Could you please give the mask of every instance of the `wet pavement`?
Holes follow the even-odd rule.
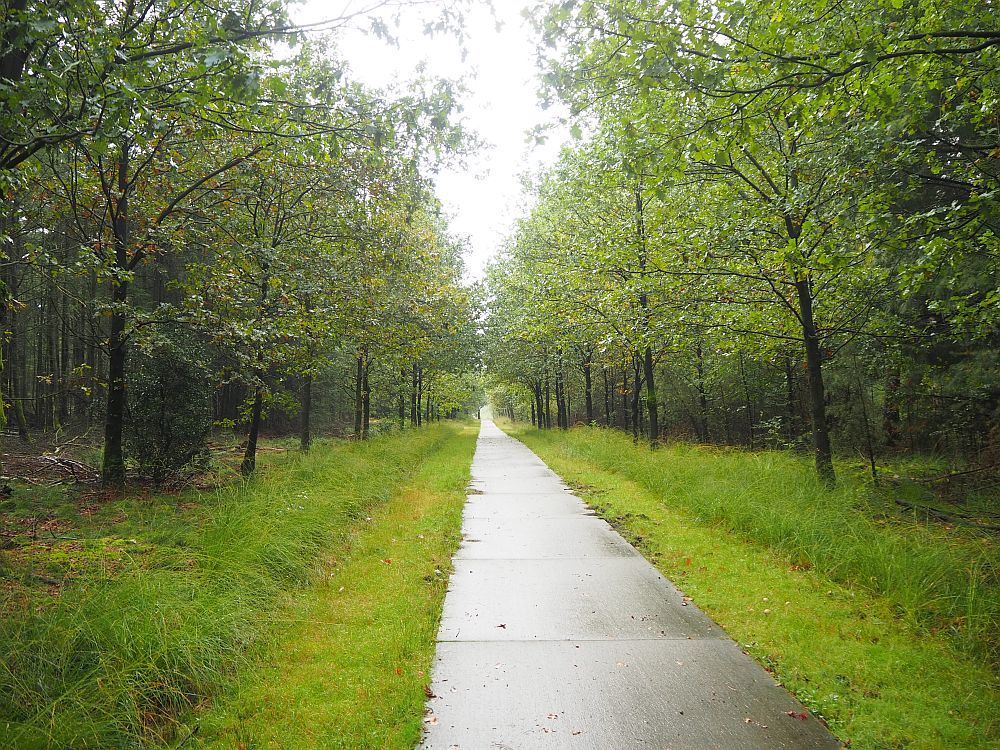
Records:
[[[777,683],[604,521],[599,518],[530,450],[484,419],[472,468],[471,492],[465,510],[462,545],[456,556],[441,623],[422,748],[426,750],[493,750],[653,748],[663,750],[837,749],[841,744]]]

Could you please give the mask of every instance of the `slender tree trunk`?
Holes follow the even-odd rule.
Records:
[[[535,409],[537,417],[537,426],[541,429],[545,429],[544,410],[543,405],[542,386],[541,381],[536,380],[534,386]]]
[[[855,356],[854,361],[855,374],[859,390],[858,395],[862,413],[866,444],[867,454],[869,460],[870,470],[874,486],[878,487],[880,483],[876,464],[875,447],[867,404],[866,388],[865,388],[857,358]]]
[[[632,418],[632,430],[634,439],[638,441],[641,429],[640,424],[641,415],[640,412],[641,406],[640,402],[641,394],[642,378],[640,369],[641,367],[641,359],[638,352],[633,356],[634,364],[632,402],[631,406]]]
[[[729,406],[729,402],[726,395],[725,388],[720,395],[720,402],[722,420],[723,434],[723,440],[725,445],[735,445],[732,423],[732,412]]]
[[[894,447],[898,444],[902,432],[901,427],[900,398],[901,383],[900,368],[896,366],[890,369],[885,379],[885,394],[882,415],[882,423],[886,446]]]
[[[535,427],[536,425],[536,411],[534,402],[532,399],[530,411],[531,421],[532,426]]]
[[[745,368],[744,356],[742,350],[739,352],[739,368],[744,394],[744,407],[747,415],[748,433],[748,441],[750,450],[754,450],[755,446],[755,431],[754,404],[752,399]]]
[[[585,402],[586,421],[589,426],[594,423],[593,385],[592,380],[592,372],[593,350],[587,347],[582,365],[585,390]]]
[[[701,344],[699,341],[696,350],[697,388],[698,392],[699,412],[699,437],[702,442],[706,443],[710,442],[710,435],[707,394],[705,384],[704,358]]]
[[[417,392],[417,400],[416,404],[417,424],[418,426],[422,426],[423,422],[423,412],[422,412],[424,384],[423,379],[423,367],[418,367]]]
[[[29,35],[25,33],[25,27],[30,18],[25,15],[28,0],[8,0],[4,21],[7,25],[0,57],[0,83],[12,90],[16,90],[16,84],[22,79],[28,56]],[[3,239],[13,237],[16,219],[13,213],[13,202],[5,198],[0,201],[0,249],[0,260],[18,257]],[[4,272],[0,285],[0,338],[5,338],[10,316],[11,288],[8,273]],[[0,391],[0,432],[8,425],[4,394]],[[8,351],[4,345],[0,350],[0,375],[10,366],[4,355]],[[19,433],[24,437],[20,423],[24,419],[21,401],[12,402],[19,411]],[[2,165],[6,171],[17,167],[16,163]],[[2,471],[2,453],[0,453],[0,471]]]
[[[607,367],[603,366],[601,368],[603,387],[604,411],[604,424],[607,428],[611,426],[611,411],[610,388]]]
[[[88,366],[87,372],[92,384],[102,380],[103,370],[103,363],[98,344],[98,340],[103,337],[103,321],[93,321],[88,310],[84,308],[81,314],[81,328],[90,332],[85,351],[85,361]],[[94,421],[96,409],[93,409],[93,390],[86,398],[85,427],[90,428]],[[98,281],[96,272],[91,271],[89,282],[89,299],[97,299],[99,291]]]
[[[400,371],[398,402],[398,411],[400,430],[405,430],[406,424],[406,415],[405,392],[408,374],[405,368]]]
[[[113,219],[113,242],[115,258],[114,268],[117,278],[112,281],[112,311],[110,319],[110,333],[108,341],[108,392],[105,425],[102,482],[105,486],[123,486],[125,481],[125,466],[122,442],[126,401],[126,374],[127,342],[124,334],[126,323],[125,307],[128,299],[129,194],[131,189],[128,178],[129,166],[129,143],[127,138],[123,138],[120,144],[120,153],[118,165],[118,200]]]
[[[825,391],[822,368],[822,353],[813,315],[813,305],[811,285],[808,278],[799,280],[795,283],[806,354],[815,459],[817,473],[825,483],[832,486],[837,482],[832,460],[832,450],[827,419],[825,401]]]
[[[359,354],[356,361],[355,393],[354,416],[354,438],[359,441],[362,437],[363,420],[364,412],[363,395],[364,363],[363,356]]]
[[[17,427],[20,440],[27,445],[31,442],[29,429],[23,406],[24,392],[21,379],[21,366],[20,361],[21,357],[20,336],[15,326],[10,339],[5,345],[6,352],[4,359],[9,375],[8,381],[9,385],[8,392]]]
[[[302,391],[301,417],[300,426],[300,447],[302,451],[309,451],[312,442],[311,427],[312,394],[313,378],[312,374],[307,374],[304,379]]]
[[[798,435],[798,413],[794,373],[794,369],[791,357],[785,356],[786,405],[788,424],[788,440],[790,444],[793,443]]]
[[[621,428],[623,432],[628,432],[631,418],[629,407],[630,390],[629,383],[629,365],[626,361],[622,368],[623,379],[622,394],[622,413]]]
[[[836,485],[836,477],[832,459],[832,449],[826,412],[825,391],[822,368],[823,357],[814,317],[813,290],[810,277],[806,271],[796,275],[795,286],[805,348],[816,470],[822,481],[829,486]],[[797,247],[802,231],[802,223],[787,212],[784,217],[787,235]],[[793,191],[798,189],[798,175],[794,166],[789,173],[789,185]],[[797,151],[797,138],[793,137],[788,146],[790,156],[794,157]]]
[[[412,366],[412,373],[410,397],[410,422],[412,428],[418,426],[417,402],[418,396],[418,366],[414,363]]]
[[[362,423],[362,440],[368,440],[370,433],[370,412],[371,392],[369,376],[370,368],[367,346],[363,352],[364,367],[363,368],[362,399],[363,420]]]
[[[655,447],[659,438],[658,407],[654,375],[653,356],[651,347],[646,346],[643,357],[643,379],[645,380],[649,431],[648,434],[650,445]]]
[[[23,399],[25,395],[21,379],[23,343],[20,327],[11,307],[11,301],[17,297],[17,283],[12,263],[2,263],[0,267],[0,331],[10,331],[9,337],[0,337],[2,342],[0,364],[3,368],[4,393],[0,394],[0,431],[7,425],[9,415],[7,411],[8,406],[13,412],[20,440],[24,443],[30,443],[30,435],[23,407]],[[4,236],[5,230],[3,224],[5,215],[0,208],[0,237]],[[12,255],[20,250],[15,245]]]
[[[546,429],[551,429],[552,425],[551,416],[551,397],[549,376],[546,369],[544,389],[545,411],[545,423]]]
[[[424,390],[425,394],[424,415],[424,420],[429,424],[432,420],[432,415],[431,411],[432,405],[432,388],[429,382],[427,386]]]
[[[254,400],[251,413],[247,444],[240,471],[244,477],[248,477],[255,471],[256,461],[256,452],[258,443],[261,419],[263,399],[262,386],[255,386]]]
[[[558,352],[558,363],[556,371],[555,387],[556,393],[557,415],[558,427],[565,430],[568,426],[567,412],[565,398],[565,389],[562,362],[562,351]]]
[[[69,420],[69,385],[71,367],[70,361],[69,301],[67,295],[63,294],[61,298],[61,306],[59,343],[58,415],[59,424],[65,427]]]
[[[645,380],[649,430],[648,434],[650,445],[655,447],[659,437],[658,412],[652,349],[648,341],[650,328],[650,306],[646,288],[648,255],[644,219],[644,201],[642,193],[642,177],[636,180],[635,195],[635,208],[636,230],[641,287],[639,295],[642,328],[644,336],[647,340],[642,353],[642,361],[643,379]]]

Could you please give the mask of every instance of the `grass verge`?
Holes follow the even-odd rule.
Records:
[[[962,580],[983,575],[990,553],[962,538],[951,543],[864,517],[850,485],[828,493],[812,480],[808,468],[794,456],[708,451],[684,445],[654,451],[633,444],[630,438],[590,427],[561,434],[505,425],[578,490],[580,495],[642,550],[650,560],[713,617],[740,644],[857,750],[1000,747],[997,707],[1000,703],[997,679],[981,648],[968,648],[970,636],[959,617]],[[980,561],[975,571],[965,567],[970,559]]]
[[[252,480],[209,494],[127,501],[102,530],[89,529],[83,543],[112,540],[112,564],[90,565],[55,594],[26,596],[18,589],[15,601],[6,600],[0,627],[0,746],[15,748],[130,748],[178,737],[178,719],[229,683],[244,660],[249,646],[271,631],[270,619],[289,594],[323,573],[323,556],[347,543],[353,528],[389,500],[426,459],[454,439],[457,427],[444,425],[366,442],[317,445],[309,455],[286,454]]]
[[[423,464],[401,491],[353,532],[350,543],[339,554],[326,557],[320,582],[297,595],[282,609],[253,666],[243,671],[234,686],[199,718],[200,730],[191,746],[226,750],[264,748],[410,748],[419,738],[439,619],[453,554],[461,539],[461,519],[477,427],[468,425],[461,433],[452,434]]]

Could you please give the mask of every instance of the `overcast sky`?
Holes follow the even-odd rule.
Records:
[[[470,238],[471,252],[466,258],[470,278],[481,278],[486,261],[497,251],[522,208],[520,175],[554,160],[565,135],[554,135],[541,147],[526,142],[526,132],[539,124],[552,122],[554,113],[540,109],[536,94],[535,35],[521,15],[522,0],[495,0],[495,18],[485,5],[473,1],[466,28],[466,56],[463,61],[460,45],[451,38],[423,36],[421,19],[432,11],[422,6],[405,11],[397,33],[400,43],[396,48],[354,28],[338,31],[339,46],[356,79],[375,87],[403,86],[416,75],[416,66],[424,60],[428,74],[450,78],[466,76],[469,92],[464,100],[464,121],[489,145],[473,156],[465,169],[450,169],[439,176],[436,190],[451,218],[452,231]],[[313,22],[338,14],[344,3],[327,0],[306,0],[293,14],[300,22]]]

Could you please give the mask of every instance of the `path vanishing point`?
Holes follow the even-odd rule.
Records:
[[[531,750],[535,748],[696,750],[835,749],[841,746],[829,732],[603,520],[599,518],[529,449],[484,419],[472,467],[471,494],[465,508],[462,545],[456,556],[441,622],[425,726],[424,750]]]

